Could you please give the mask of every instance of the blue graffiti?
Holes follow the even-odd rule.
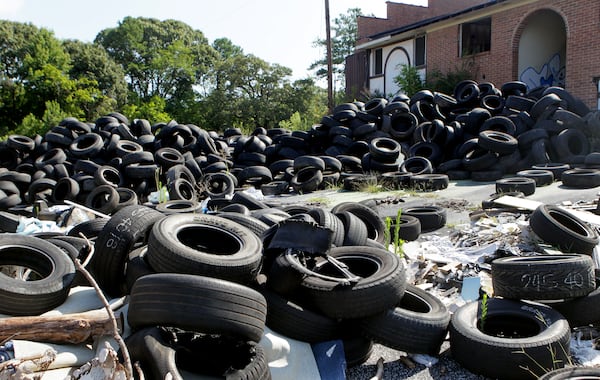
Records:
[[[529,67],[522,72],[520,76],[521,81],[527,84],[528,88],[531,89],[542,86],[557,86],[564,87],[565,83],[565,66],[561,66],[561,61],[560,56],[557,52],[550,60],[541,67],[540,71],[538,71],[533,67]]]

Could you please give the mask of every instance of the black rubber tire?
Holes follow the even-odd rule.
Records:
[[[128,256],[126,268],[125,278],[126,294],[130,294],[132,288],[135,282],[140,278],[146,275],[153,274],[157,272],[149,266],[146,259],[147,245],[145,245],[132,250]]]
[[[600,320],[600,288],[599,288],[586,295],[588,296],[570,299],[560,300],[549,302],[547,304],[562,314],[568,321],[572,328],[577,327],[593,325],[597,325]]]
[[[441,207],[437,206],[416,206],[402,209],[402,215],[409,215],[415,217],[419,220],[421,224],[421,228],[422,232],[429,232],[437,230],[445,226],[447,217],[447,213],[445,209]]]
[[[536,188],[546,186],[552,184],[554,181],[554,175],[551,171],[547,170],[539,169],[527,169],[516,172],[516,177],[524,177],[533,179],[535,182]]]
[[[108,222],[110,220],[107,218],[95,218],[77,224],[71,228],[67,231],[67,235],[70,236],[81,237],[80,233],[88,239],[94,240],[100,233]]]
[[[197,198],[195,189],[193,184],[189,181],[182,178],[178,178],[173,181],[167,184],[167,188],[170,200],[181,200],[196,201]]]
[[[346,319],[361,318],[374,315],[395,306],[397,302],[404,294],[406,286],[406,277],[405,266],[398,256],[386,250],[363,246],[334,247],[327,253],[348,266],[348,270],[361,278],[357,283],[347,286],[342,285],[342,281],[329,281],[316,276],[308,275],[304,278],[300,286],[302,290],[306,295],[324,315],[338,319]],[[321,260],[311,271],[318,273],[341,277],[327,261]]]
[[[367,206],[360,203],[352,202],[342,202],[334,206],[330,211],[335,214],[345,211],[348,211],[355,215],[365,223],[368,232],[367,237],[383,244],[385,240],[385,225],[384,221],[377,213],[377,212]]]
[[[497,179],[495,189],[498,194],[502,193],[506,193],[521,192],[526,196],[534,194],[536,189],[536,185],[535,180],[527,177],[509,177],[507,178]]]
[[[119,195],[115,187],[108,185],[101,185],[94,189],[87,195],[85,205],[88,207],[105,214],[111,214],[117,209],[119,201]]]
[[[410,157],[404,160],[400,166],[399,170],[402,172],[409,172],[415,174],[429,174],[433,173],[433,168],[432,164],[430,160],[424,157],[418,156],[413,156],[415,157]]]
[[[9,275],[3,272],[0,276],[0,312],[6,314],[17,316],[27,316],[38,315],[59,306],[67,299],[70,287],[75,275],[75,268],[71,258],[62,249],[51,243],[37,237],[4,233],[0,237],[0,264],[3,268],[11,266],[21,267],[23,279],[16,273]],[[27,273],[30,269],[31,273]]]
[[[368,234],[368,230],[366,224],[359,217],[352,213],[348,211],[343,211],[334,214],[340,219],[344,227],[344,235],[343,246],[361,246],[367,244]]]
[[[598,235],[593,229],[580,219],[571,213],[557,206],[549,205],[540,205],[531,214],[529,221],[529,225],[533,232],[545,242],[557,247],[564,252],[592,255],[594,247],[597,245],[599,240]]]
[[[369,145],[369,149],[372,157],[375,160],[383,162],[395,162],[398,158],[401,151],[401,147],[399,143],[395,140],[391,138],[385,137],[379,137],[372,140]]]
[[[438,355],[442,344],[446,336],[449,322],[451,317],[449,312],[441,300],[426,291],[409,284],[402,298],[396,307],[388,310],[381,314],[363,319],[360,323],[361,329],[367,336],[375,341],[388,347],[410,353],[419,353],[431,355]]]
[[[139,278],[133,286],[130,297],[127,321],[134,330],[145,327],[158,325],[179,328],[185,330],[211,334],[222,334],[256,342],[260,340],[263,334],[266,320],[267,306],[265,298],[257,291],[248,287],[221,279],[187,274],[165,273],[156,273]]]
[[[583,189],[586,188],[592,188],[600,186],[600,170],[594,169],[578,168],[563,171],[561,178],[563,186],[571,188]]]
[[[554,177],[554,181],[561,180],[562,178],[562,173],[565,171],[570,169],[570,165],[565,163],[543,163],[539,164],[536,164],[531,167],[532,169],[543,170],[548,170],[552,172]]]
[[[516,138],[511,135],[507,133],[493,130],[484,130],[479,133],[478,143],[482,148],[490,151],[495,152],[501,155],[506,155],[510,154],[514,152],[518,149],[518,142]]]
[[[448,175],[444,174],[437,174],[434,173],[430,174],[417,174],[410,177],[409,182],[409,187],[417,191],[433,191],[442,190],[447,188],[449,184],[449,179]]]
[[[108,221],[98,236],[95,243],[95,251],[88,268],[102,289],[110,296],[120,296],[124,294],[123,286],[125,275],[125,266],[128,254],[136,247],[146,244],[149,233],[153,225],[165,215],[149,207],[138,205],[126,207],[116,212]]]
[[[509,299],[550,300],[579,297],[585,296],[592,292],[596,286],[594,274],[594,265],[591,257],[583,255],[537,255],[529,256],[501,257],[491,263],[492,282],[494,290],[494,295]]]
[[[241,191],[236,191],[231,199],[232,203],[239,203],[244,205],[251,210],[263,209],[270,208],[267,204],[246,193]]]
[[[187,371],[197,378],[224,378],[234,380],[270,380],[271,378],[264,348],[257,344],[250,342],[241,342],[219,336],[210,336],[196,335],[191,339],[187,337],[188,333],[178,333],[174,335],[171,331],[165,331],[157,327],[150,327],[141,330],[127,337],[125,341],[133,362],[140,362],[141,368],[149,379],[161,379],[170,378],[174,380],[183,380],[182,370]]]
[[[332,239],[332,244],[335,246],[341,246],[343,245],[345,233],[344,232],[344,225],[340,218],[330,211],[326,210],[322,208],[312,208],[306,212],[314,219],[316,223],[325,228],[329,229],[333,232]]]
[[[227,173],[218,172],[216,173],[210,173],[204,176],[202,180],[204,187],[203,191],[203,195],[212,198],[224,198],[233,194],[235,190],[235,185],[236,181],[235,177],[231,174]]]
[[[180,199],[178,200],[169,200],[165,202],[160,203],[156,205],[155,210],[160,212],[166,215],[170,214],[183,213],[200,213],[202,210],[202,204],[194,200],[186,200]]]
[[[239,224],[247,228],[260,238],[261,238],[263,234],[270,227],[266,223],[250,215],[246,215],[238,213],[226,212],[220,212],[215,215],[230,220]]]
[[[347,336],[342,338],[342,342],[346,363],[346,367],[350,368],[358,366],[366,362],[372,354],[374,349],[374,344],[373,340],[362,336]]]
[[[421,233],[421,224],[420,220],[416,217],[410,215],[402,214],[400,216],[400,226],[398,231],[398,235],[399,239],[406,241],[414,241],[418,239]],[[393,243],[395,233],[397,216],[395,214],[394,216],[390,216],[391,220],[390,231],[389,230],[391,240]]]
[[[472,302],[460,307],[453,313],[449,327],[452,356],[457,362],[470,371],[491,378],[516,379],[536,378],[550,368],[567,365],[569,359],[568,355],[571,333],[568,323],[564,317],[550,307],[540,304],[494,298],[487,300],[486,314],[484,328],[487,332],[480,330],[481,318],[481,302]],[[499,336],[502,330],[519,334],[516,338],[509,336]]]
[[[265,298],[267,302],[267,314],[266,325],[274,331],[290,338],[309,343],[315,343],[333,340],[339,337],[339,330],[340,326],[336,320],[328,317],[304,307],[298,303],[287,299],[264,287],[260,287],[258,290]]]
[[[322,171],[316,168],[312,167],[304,167],[295,173],[294,177],[290,180],[290,184],[294,191],[301,194],[306,193],[312,192],[318,190],[320,186],[323,181],[323,175]]]
[[[497,163],[499,159],[496,153],[487,150],[480,147],[477,147],[467,152],[462,160],[463,167],[467,170],[471,171],[475,171],[486,170],[491,167]]]
[[[567,367],[553,370],[544,374],[537,379],[539,380],[596,380],[600,379],[600,369],[593,367],[580,367],[574,366],[572,367]]]
[[[173,214],[165,217],[155,223],[149,235],[147,259],[151,267],[159,272],[180,273],[211,276],[239,283],[248,283],[256,278],[262,258],[262,242],[252,231],[238,223],[215,215],[197,214]]]

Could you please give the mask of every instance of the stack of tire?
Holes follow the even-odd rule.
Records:
[[[486,306],[481,301],[468,304],[454,312],[450,326],[450,340],[453,357],[463,366],[475,373],[494,378],[511,379],[536,378],[550,371],[567,366],[570,362],[570,352],[571,326],[584,326],[600,321],[600,311],[597,306],[599,293],[596,287],[595,269],[591,254],[598,241],[597,233],[576,216],[560,207],[542,205],[532,212],[529,220],[532,231],[546,243],[558,248],[562,253],[504,257],[493,260],[491,269],[494,298],[488,299]]]
[[[396,349],[411,353],[437,354],[446,335],[450,315],[442,302],[432,295],[406,282],[405,262],[378,242],[383,236],[384,224],[373,210],[361,203],[339,203],[329,211],[319,208],[311,208],[269,228],[264,235],[264,260],[259,290],[268,301],[267,326],[284,336],[312,343],[338,339],[343,340],[348,366],[359,365],[369,358],[374,342]]]
[[[130,294],[127,319],[132,331],[126,342],[133,360],[140,361],[144,370],[155,378],[164,378],[168,372],[176,377],[184,371],[213,376],[228,376],[251,379],[269,379],[270,375],[265,354],[258,344],[263,335],[266,318],[267,306],[264,297],[252,288],[261,265],[262,255],[262,242],[254,232],[238,223],[218,216],[188,212],[162,213],[146,206],[134,205],[119,210],[106,223],[95,239],[95,252],[88,267],[103,291],[112,297]]]

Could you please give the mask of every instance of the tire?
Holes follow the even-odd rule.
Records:
[[[95,242],[95,252],[89,264],[89,270],[103,290],[110,296],[120,296],[124,294],[123,286],[125,275],[125,264],[130,251],[142,245],[146,244],[148,235],[152,227],[156,222],[165,216],[161,213],[146,206],[136,205],[126,207],[116,212],[106,223]]]
[[[212,198],[224,198],[228,196],[233,194],[235,189],[235,180],[232,174],[226,173],[216,172],[218,173],[210,173],[205,176],[202,180],[204,187],[203,195]]]
[[[433,191],[442,190],[447,188],[449,184],[449,179],[448,175],[444,174],[418,174],[410,177],[409,183],[411,188],[417,191]]]
[[[369,148],[370,152],[373,159],[382,162],[395,162],[398,158],[400,154],[401,150],[400,144],[395,140],[390,138],[384,137],[380,137],[374,139],[370,141]]]
[[[359,217],[352,213],[348,211],[344,211],[333,214],[341,220],[344,227],[344,234],[343,246],[363,246],[367,244],[368,236],[368,230],[366,224]]]
[[[287,299],[264,287],[260,287],[259,291],[265,298],[267,302],[267,314],[266,325],[273,330],[287,337],[301,341],[311,343],[315,343],[333,340],[339,337],[339,325],[337,321],[321,314],[310,310],[293,301]]]
[[[312,192],[317,190],[323,181],[323,175],[322,171],[316,168],[312,167],[305,167],[296,172],[290,182],[291,187],[298,193],[307,193]]]
[[[410,353],[419,353],[433,355],[438,355],[442,344],[447,334],[447,330],[450,319],[450,313],[440,299],[423,290],[412,285],[408,285],[404,294],[397,306],[378,315],[365,318],[360,322],[360,326],[365,335],[375,341],[388,347]]]
[[[562,173],[565,171],[570,169],[570,165],[565,163],[544,163],[540,164],[537,164],[532,166],[531,168],[537,170],[548,170],[552,172],[554,177],[554,181],[561,180],[562,178]]]
[[[220,279],[194,275],[169,273],[158,273],[142,277],[136,281],[132,289],[127,318],[130,326],[135,329],[156,325],[174,327],[186,330],[210,334],[222,334],[256,342],[260,340],[264,331],[267,309],[266,299],[259,293],[248,287]]]
[[[561,177],[562,182],[563,186],[570,188],[584,189],[585,188],[592,188],[600,186],[600,170],[592,169],[577,168],[563,171]]]
[[[160,212],[166,215],[172,214],[185,213],[200,213],[202,210],[202,204],[194,200],[186,200],[180,199],[178,200],[170,200],[156,205],[155,210]]]
[[[506,155],[510,154],[514,152],[518,149],[518,140],[511,135],[507,133],[502,132],[493,130],[484,130],[479,133],[478,145],[484,149],[495,152],[501,155]]]
[[[149,235],[147,259],[150,266],[158,272],[179,273],[210,276],[241,283],[248,283],[253,280],[258,272],[262,257],[262,242],[251,230],[233,221],[213,215],[181,214],[173,214],[165,217],[155,223]]]
[[[495,189],[497,194],[506,193],[521,192],[526,196],[534,194],[536,189],[536,185],[535,181],[531,178],[525,177],[510,177],[496,180],[496,185]]]
[[[594,265],[591,257],[583,255],[538,255],[532,256],[503,257],[493,261],[491,266],[494,295],[509,299],[551,300],[586,296],[595,289]]]
[[[447,214],[446,210],[438,206],[418,206],[414,207],[410,207],[402,209],[402,214],[411,216],[415,217],[420,220],[421,228],[422,232],[429,232],[437,230],[441,228],[446,224]]]
[[[117,209],[119,201],[119,195],[115,187],[108,185],[101,185],[92,190],[88,195],[85,202],[86,206],[93,209],[105,214],[111,214]]]
[[[429,174],[433,173],[433,169],[431,161],[427,158],[418,156],[413,156],[415,157],[410,157],[404,160],[400,166],[400,172],[410,172],[414,174]]]
[[[398,232],[398,238],[407,241],[414,241],[418,239],[421,233],[421,224],[420,220],[416,217],[409,215],[401,214],[400,219],[400,226]],[[396,216],[392,216],[391,219],[390,231],[389,231],[392,242],[394,239],[395,232],[396,226]]]
[[[263,234],[269,227],[266,223],[252,216],[248,215],[244,215],[239,213],[225,212],[218,212],[217,216],[230,220],[239,224],[251,230],[257,237],[261,238]]]
[[[372,209],[362,204],[354,202],[342,202],[334,206],[330,211],[335,214],[345,211],[348,211],[355,215],[364,222],[367,228],[367,237],[383,244],[385,240],[385,224],[382,218]]]
[[[77,224],[67,231],[67,235],[70,236],[81,237],[80,233],[88,239],[95,239],[100,233],[108,222],[110,220],[107,218],[95,218]]]
[[[398,300],[404,295],[406,284],[406,276],[404,263],[397,256],[386,250],[363,246],[331,248],[328,254],[348,266],[349,271],[360,276],[359,281],[352,285],[346,286],[342,285],[342,278],[339,282],[325,280],[317,276],[307,275],[299,287],[323,314],[332,318],[345,319],[361,318],[374,315],[395,306]],[[337,276],[335,271],[327,261],[322,260],[309,270],[315,273]]]
[[[548,302],[547,304],[559,312],[568,320],[569,324],[572,328],[584,326],[595,325],[600,321],[600,287],[584,297],[580,297],[552,302]]]
[[[345,235],[344,230],[344,225],[340,218],[336,216],[333,212],[328,211],[321,208],[312,208],[306,212],[322,227],[329,229],[333,232],[332,239],[332,244],[335,246],[342,246],[343,244]]]
[[[583,380],[596,380],[600,379],[600,368],[574,367],[565,367],[548,372],[539,377],[538,380],[574,380],[578,379]]]
[[[16,316],[29,316],[38,315],[59,306],[67,299],[70,287],[75,275],[75,267],[69,255],[55,245],[36,237],[5,233],[0,235],[0,264],[4,270],[0,276],[0,313]],[[17,273],[6,273],[12,269]]]
[[[554,175],[551,171],[547,170],[533,169],[528,169],[526,170],[518,171],[516,174],[517,177],[524,177],[533,179],[535,182],[536,188],[546,186],[552,184],[554,181]]]
[[[585,254],[591,256],[594,248],[598,243],[598,234],[584,222],[571,213],[557,206],[547,205],[541,205],[532,212],[529,220],[529,224],[534,233],[545,242],[555,246],[563,252]]]
[[[536,378],[548,369],[566,365],[569,359],[568,355],[571,331],[565,318],[556,311],[546,305],[495,298],[490,298],[487,303],[484,331],[480,329],[481,319],[480,302],[472,302],[460,307],[453,313],[449,327],[452,356],[460,364],[471,372],[491,378],[510,379]],[[503,329],[505,334],[509,331],[510,336],[500,336]]]

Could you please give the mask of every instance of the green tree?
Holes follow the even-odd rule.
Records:
[[[126,17],[117,27],[103,30],[96,36],[95,42],[103,46],[111,57],[124,68],[125,74],[130,90],[135,93],[134,101],[144,102],[156,96],[166,99],[166,111],[177,119],[186,120],[190,114],[197,100],[194,86],[203,84],[202,78],[211,68],[217,55],[201,31],[195,30],[183,22],[172,20],[161,21],[156,19]]]
[[[425,85],[420,76],[418,71],[416,67],[405,64],[402,64],[400,70],[399,74],[394,78],[394,82],[398,85],[401,91],[410,97],[420,90],[424,89]]]
[[[343,14],[341,14],[333,20],[331,28],[332,66],[332,74],[335,82],[340,84],[342,90],[345,86],[345,77],[344,73],[345,67],[345,58],[353,53],[358,35],[357,17],[362,15],[362,10],[359,8],[350,8]],[[318,39],[313,43],[315,47],[323,48],[324,57],[314,62],[309,66],[309,70],[316,70],[316,76],[320,78],[327,78],[327,60],[326,51],[327,43],[326,39]]]
[[[125,80],[125,74],[122,67],[113,60],[102,46],[91,43],[86,43],[76,40],[65,40],[63,45],[71,59],[71,67],[68,73],[72,79],[81,79],[94,80],[97,84],[98,89],[106,96],[115,100],[117,108],[122,107],[127,101],[127,84]]]

